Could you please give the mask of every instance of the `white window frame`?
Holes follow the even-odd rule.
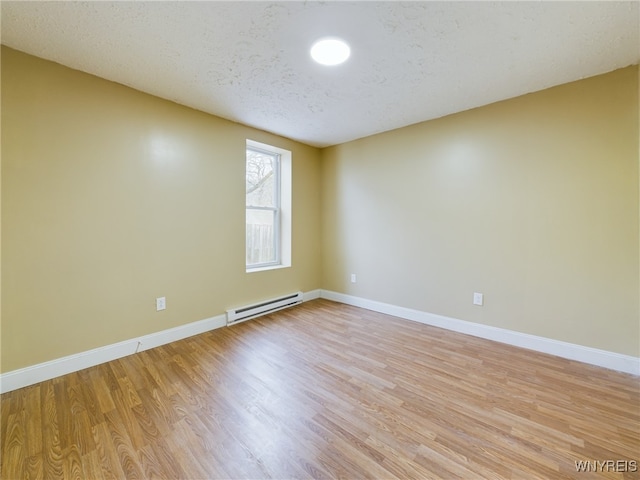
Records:
[[[275,207],[263,207],[247,206],[245,197],[245,216],[248,209],[274,211],[275,219],[274,218],[276,261],[272,262],[253,265],[245,265],[247,273],[291,267],[291,210],[292,204],[291,199],[292,183],[291,152],[287,150],[259,142],[246,139],[246,150],[255,150],[279,157],[276,179],[277,198]],[[246,170],[246,156],[245,158],[245,172]],[[246,257],[246,244],[245,246],[245,259]]]
[[[272,151],[247,145],[247,152],[251,151],[260,155],[273,158],[273,185],[274,191],[273,206],[265,206],[249,205],[245,203],[246,215],[248,218],[248,212],[253,211],[272,212],[273,218],[273,246],[274,260],[270,262],[263,262],[255,264],[247,264],[247,269],[265,268],[280,265],[281,253],[280,235],[281,201],[281,197],[280,193],[281,189],[281,154]]]

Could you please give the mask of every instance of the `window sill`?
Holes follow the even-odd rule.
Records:
[[[246,273],[251,273],[265,271],[280,269],[286,268],[290,268],[291,266],[292,265],[282,264],[277,264],[275,265],[271,265],[259,267],[246,268]]]

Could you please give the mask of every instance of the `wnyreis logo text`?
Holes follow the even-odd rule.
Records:
[[[581,472],[616,472],[620,473],[629,472],[638,472],[637,460],[577,460],[575,463],[576,471]]]

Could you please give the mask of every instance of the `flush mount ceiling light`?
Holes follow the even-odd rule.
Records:
[[[311,48],[310,53],[311,57],[317,62],[323,65],[330,66],[341,64],[349,58],[350,54],[350,47],[343,40],[336,38],[324,38],[315,42]]]

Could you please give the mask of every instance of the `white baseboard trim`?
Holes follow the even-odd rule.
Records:
[[[303,293],[303,302],[321,298],[359,307],[434,326],[499,342],[623,372],[640,375],[640,358],[634,357],[546,338],[466,321],[420,311],[326,290],[318,289]],[[226,315],[219,315],[210,318],[135,338],[9,372],[0,375],[0,393],[5,393],[44,381],[163,345],[195,335],[226,326]]]
[[[77,371],[143,351],[215,329],[226,326],[226,316],[222,314],[217,316],[131,339],[53,360],[5,373],[0,375],[0,394],[8,392]],[[319,298],[322,290],[319,289],[303,293],[303,302]]]
[[[640,375],[640,358],[580,345],[500,328],[466,321],[384,303],[363,298],[326,290],[321,290],[320,297],[326,299],[410,320],[453,331],[499,342],[589,364],[636,375]]]
[[[226,318],[223,314],[210,318],[120,342],[86,351],[5,373],[0,376],[0,393],[4,393],[67,374],[120,358],[221,327],[226,326]]]
[[[321,290],[320,289],[316,289],[308,292],[303,292],[303,302],[305,302],[316,299],[320,298],[321,294]]]

